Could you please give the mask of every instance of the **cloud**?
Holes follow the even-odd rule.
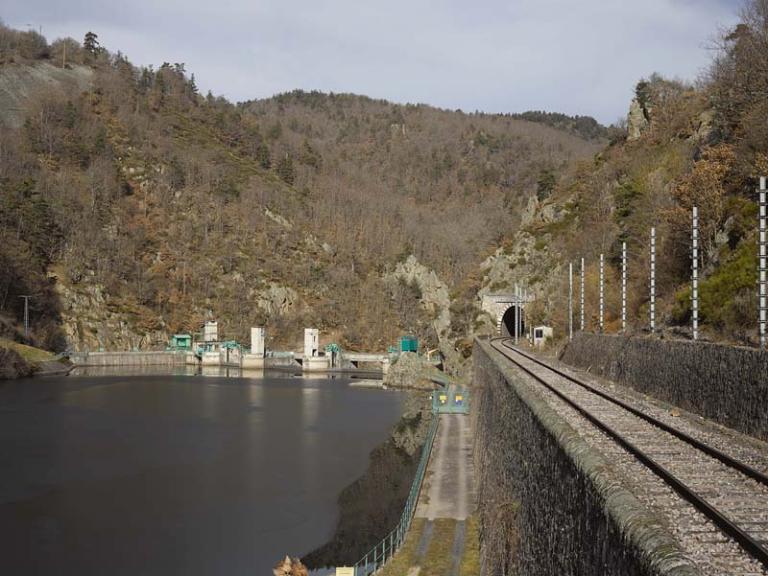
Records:
[[[609,123],[625,113],[635,82],[653,72],[694,80],[710,60],[706,45],[719,28],[735,23],[739,4],[733,0],[507,0],[462,1],[394,0],[385,3],[362,0],[219,0],[100,2],[84,0],[5,0],[4,18],[10,26],[41,26],[48,39],[67,35],[79,38],[92,29],[111,51],[121,51],[137,64],[185,62],[201,88],[237,100],[262,97],[297,88],[359,93],[401,102],[424,102],[448,108],[505,112],[544,109],[592,116]]]

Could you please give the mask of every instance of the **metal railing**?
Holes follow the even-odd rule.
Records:
[[[438,414],[433,411],[432,418],[425,442],[422,449],[418,466],[405,506],[398,525],[379,543],[354,565],[354,576],[368,576],[383,566],[387,560],[391,558],[404,542],[406,536],[416,510],[419,495],[429,460],[432,447],[436,433],[439,419]]]

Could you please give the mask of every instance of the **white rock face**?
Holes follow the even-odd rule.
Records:
[[[646,116],[646,112],[637,98],[634,98],[631,103],[627,119],[627,126],[628,134],[627,139],[631,141],[639,138],[644,130],[648,128],[649,122]]]
[[[539,202],[536,195],[531,195],[528,200],[526,207],[523,211],[521,215],[521,220],[520,227],[522,228],[532,223],[533,221],[539,206]]]
[[[405,262],[399,263],[390,277],[396,280],[402,280],[410,284],[417,284],[422,294],[422,304],[435,318],[434,326],[439,338],[446,336],[450,326],[450,295],[448,287],[437,275],[434,271],[420,263],[415,256],[410,255]]]
[[[267,217],[273,221],[279,224],[288,230],[292,230],[293,226],[291,222],[281,215],[272,211],[268,208],[265,208],[264,212]]]
[[[298,294],[294,289],[272,282],[266,288],[251,294],[256,300],[256,304],[269,315],[280,315],[286,313],[296,305],[298,301]]]

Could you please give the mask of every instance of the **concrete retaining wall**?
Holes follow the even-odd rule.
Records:
[[[504,365],[500,355],[486,342],[476,341],[474,351],[473,424],[475,428],[475,463],[479,512],[481,523],[481,556],[483,576],[497,576],[512,573],[540,576],[559,574],[642,575],[659,574],[679,576],[697,574],[696,570],[685,558],[674,540],[650,512],[623,488],[603,456],[594,450],[531,389],[515,370]]]
[[[73,353],[69,358],[76,366],[121,366],[130,367],[153,366],[183,366],[188,364],[193,365],[197,363],[194,354],[186,352],[154,351],[138,351],[134,352],[93,352]]]
[[[755,349],[685,341],[659,340],[650,338],[580,333],[568,344],[561,358],[564,362],[618,382],[744,433],[768,440],[768,353]]]

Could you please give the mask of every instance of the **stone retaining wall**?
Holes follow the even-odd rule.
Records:
[[[559,574],[641,575],[658,574],[680,576],[697,574],[695,568],[685,559],[675,541],[650,512],[623,488],[603,456],[591,448],[522,378],[487,342],[476,340],[474,350],[473,424],[475,429],[475,465],[481,533],[482,576],[497,576],[512,573],[540,576]]]
[[[731,428],[768,441],[768,352],[753,349],[697,342],[662,340],[645,337],[632,337],[578,333],[560,356],[564,362],[625,385]]]

